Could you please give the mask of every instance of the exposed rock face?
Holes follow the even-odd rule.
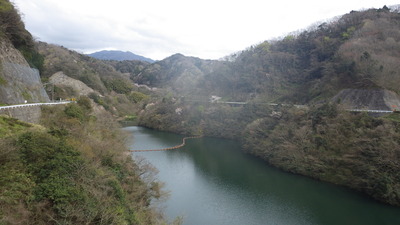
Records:
[[[91,93],[95,93],[98,95],[100,95],[98,91],[94,90],[86,85],[86,84],[76,79],[70,77],[66,75],[61,71],[52,75],[49,79],[50,83],[62,88],[72,88],[78,97],[83,95],[86,96],[90,94]],[[110,113],[106,111],[103,106],[97,104],[91,99],[90,99],[93,110],[93,115],[100,118],[103,114],[107,114]]]
[[[365,89],[345,89],[341,91],[336,95],[332,99],[333,102],[339,102],[349,109],[361,109],[382,110],[400,110],[400,97],[394,92],[388,90],[380,89],[371,90]]]
[[[87,95],[93,92],[98,93],[98,92],[89,87],[84,83],[78,80],[72,78],[66,75],[61,71],[52,75],[49,80],[50,82],[51,83],[57,86],[64,87],[71,87],[74,91],[76,93],[79,95]]]
[[[7,40],[1,40],[0,43],[0,104],[20,104],[26,102],[48,102],[50,101],[48,96],[44,89],[40,79],[39,71],[29,67],[29,65],[19,51],[12,46]]]

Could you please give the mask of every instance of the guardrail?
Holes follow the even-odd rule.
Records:
[[[346,109],[346,111],[355,112],[364,112],[379,113],[393,113],[393,111],[389,110],[378,110],[362,109]]]
[[[15,108],[28,107],[38,106],[45,105],[50,105],[67,104],[74,102],[72,101],[61,101],[59,102],[42,103],[32,103],[22,104],[14,105],[4,106],[0,106],[0,110],[11,109]]]

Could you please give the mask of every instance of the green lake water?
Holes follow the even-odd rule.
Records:
[[[166,184],[164,188],[170,192],[170,196],[164,204],[165,215],[171,220],[178,216],[182,216],[185,225],[275,225],[382,225],[386,224],[400,225],[400,207],[392,207],[375,201],[364,195],[348,189],[325,183],[301,176],[283,172],[269,166],[261,160],[241,152],[239,144],[235,141],[213,138],[187,139],[187,145],[181,149],[157,152],[137,152],[131,154],[135,158],[143,157],[159,170],[158,179]],[[139,127],[127,127],[123,129],[130,133],[132,142],[129,149],[156,149],[170,147],[180,144],[183,136]]]

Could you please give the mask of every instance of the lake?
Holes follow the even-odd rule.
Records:
[[[283,172],[267,165],[264,161],[242,152],[239,143],[235,141],[215,138],[188,139],[184,148],[174,150],[154,152],[138,152],[132,153],[133,158],[143,157],[159,170],[158,179],[166,184],[165,189],[170,191],[170,196],[164,204],[166,217],[171,220],[178,216],[182,216],[184,225],[257,225],[262,224],[281,225],[345,225],[367,225],[400,224],[400,207],[393,207],[377,202],[360,193],[341,187],[317,181],[306,177]],[[181,143],[183,136],[166,132],[161,132],[139,127],[126,127],[132,141],[129,145],[130,149],[157,149],[171,147]]]

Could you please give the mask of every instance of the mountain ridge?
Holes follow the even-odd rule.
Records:
[[[400,29],[398,25],[399,15],[397,11],[384,7],[380,9],[371,9],[363,11],[352,11],[329,23],[322,23],[302,32],[288,35],[280,40],[265,41],[240,52],[230,61],[205,60],[176,54],[147,66],[141,71],[130,72],[132,80],[137,83],[157,87],[172,87],[172,90],[190,90],[207,89],[200,94],[207,94],[211,93],[235,100],[247,101],[259,96],[270,101],[279,101],[285,103],[302,104],[318,102],[332,98],[343,89],[349,88],[356,89],[374,88],[385,89],[400,93],[400,88],[396,85],[400,80],[397,66],[399,62],[398,45],[400,38]],[[178,81],[187,81],[183,83]]]
[[[142,61],[151,63],[155,62],[155,61],[149,58],[135,54],[129,51],[111,50],[103,50],[101,51],[96,52],[86,55],[102,60],[113,60],[117,61],[134,60]]]

